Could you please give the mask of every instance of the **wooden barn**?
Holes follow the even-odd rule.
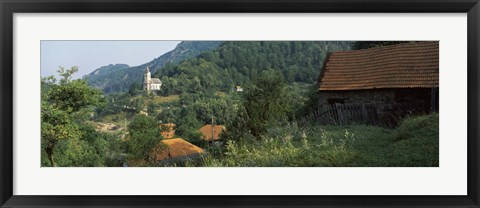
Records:
[[[323,123],[340,124],[361,123],[388,126],[392,126],[403,117],[414,114],[420,114],[434,112],[438,112],[439,106],[439,41],[430,41],[428,42],[413,42],[360,50],[330,53],[326,59],[318,82],[319,108],[315,115],[316,119]]]

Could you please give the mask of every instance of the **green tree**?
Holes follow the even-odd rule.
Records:
[[[84,135],[80,127],[80,123],[84,121],[92,112],[94,106],[97,106],[103,103],[101,96],[101,91],[89,87],[85,81],[80,79],[75,80],[71,80],[71,75],[78,71],[78,67],[74,67],[67,69],[60,67],[58,71],[61,78],[58,83],[54,77],[41,78],[42,85],[41,106],[42,110],[41,115],[42,122],[41,126],[42,154],[46,155],[51,166],[56,166],[54,153],[58,143],[63,140],[78,140]]]
[[[318,93],[318,85],[313,85],[308,88],[308,90],[305,95],[306,99],[305,104],[301,107],[300,112],[300,116],[307,116],[314,112],[319,110],[319,107],[320,97]]]
[[[160,142],[163,138],[160,132],[160,129],[158,125],[155,120],[151,118],[144,115],[138,115],[128,126],[129,135],[126,143],[127,149],[127,153],[130,159],[141,160],[148,163],[155,163],[155,157],[159,151],[162,151],[164,147],[162,146]]]
[[[95,106],[101,103],[101,98],[102,94],[99,90],[92,88],[83,80],[79,79],[75,80],[71,80],[71,76],[78,71],[78,67],[75,66],[70,69],[65,70],[62,66],[58,71],[61,77],[59,84],[54,84],[48,92],[46,97],[47,101],[55,107],[61,110],[71,113],[77,113],[82,110],[92,110],[89,107]]]
[[[351,50],[351,42],[293,41],[228,41],[213,51],[201,54],[195,58],[185,60],[178,64],[163,68],[157,71],[158,76],[165,80],[165,88],[162,89],[162,94],[167,95],[171,94],[192,93],[207,93],[219,91],[227,92],[236,85],[241,85],[253,80],[263,69],[273,69],[282,73],[285,77],[287,82],[302,82],[311,84],[317,80],[319,74],[325,58],[328,52]],[[168,81],[166,77],[176,80],[179,84],[175,86]]]
[[[352,43],[352,48],[355,50],[365,49],[377,47],[391,45],[402,43],[406,43],[409,41],[357,41]]]
[[[140,98],[132,100],[133,101],[133,105],[137,113],[139,113],[145,110],[146,105],[145,104],[144,98],[142,97],[140,97]]]
[[[262,72],[245,90],[243,107],[246,114],[238,117],[248,118],[246,121],[246,127],[256,138],[260,138],[266,131],[268,127],[278,124],[285,118],[285,107],[282,100],[285,95],[285,82],[281,73],[277,71],[269,70]]]
[[[53,106],[42,100],[42,112],[41,135],[42,151],[47,157],[49,161],[48,165],[53,167],[57,166],[55,159],[54,152],[56,148],[59,141],[66,140],[78,140],[81,134],[78,125],[74,120],[72,115]]]
[[[130,95],[133,96],[141,93],[143,90],[142,84],[139,82],[134,82],[131,86],[128,92],[129,92]]]
[[[59,141],[53,153],[58,156],[56,162],[58,166],[65,167],[99,167],[107,165],[107,160],[111,160],[112,155],[120,151],[117,149],[111,149],[109,145],[119,139],[114,136],[106,133],[97,132],[92,125],[85,123],[78,123],[80,135],[78,138],[71,138]]]
[[[195,138],[199,138],[200,136],[197,131],[202,125],[202,123],[197,119],[197,115],[195,111],[192,107],[187,107],[181,109],[179,116],[176,131],[175,133],[187,140],[190,140]]]

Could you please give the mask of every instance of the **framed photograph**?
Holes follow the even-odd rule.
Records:
[[[363,207],[367,206],[404,207],[479,207],[479,137],[478,126],[479,104],[479,0],[411,1],[283,1],[279,0],[243,1],[131,1],[127,0],[97,1],[1,1],[1,109],[2,125],[0,139],[0,207],[230,207]]]

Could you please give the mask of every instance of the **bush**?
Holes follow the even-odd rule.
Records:
[[[395,130],[394,134],[394,138],[396,141],[414,138],[425,137],[431,137],[436,135],[438,138],[439,130],[439,115],[436,113],[428,115],[414,117],[410,117],[405,119],[401,122],[399,127]]]
[[[411,166],[434,167],[439,166],[439,118],[438,114],[430,114],[432,115],[421,116],[405,119],[398,128],[394,131],[394,139],[395,141],[389,148],[387,157],[392,158],[392,166]]]
[[[129,137],[126,142],[127,152],[129,159],[139,160],[143,160],[143,162],[155,162],[156,153],[161,150],[164,146],[159,142],[164,138],[160,133],[160,129],[154,119],[151,118],[144,115],[138,115],[128,126]]]

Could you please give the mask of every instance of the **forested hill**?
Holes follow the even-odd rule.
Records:
[[[113,73],[113,72],[128,68],[130,67],[129,65],[125,64],[109,64],[111,65],[103,66],[95,70],[88,75],[89,76],[103,76],[107,74]]]
[[[281,71],[284,77],[287,82],[294,82],[315,83],[318,78],[324,60],[328,52],[351,50],[351,46],[352,42],[318,41],[231,41],[223,43],[220,47],[215,50],[205,52],[194,58],[186,60],[176,65],[166,65],[161,71],[157,71],[154,75],[162,80],[163,84],[161,94],[165,95],[185,93],[195,93],[209,91],[227,91],[232,89],[237,85],[244,85],[255,77],[263,70],[276,70]]]
[[[143,80],[143,73],[147,65],[153,73],[164,66],[168,63],[176,64],[183,60],[195,57],[205,51],[215,50],[222,42],[220,41],[183,41],[177,45],[175,49],[147,63],[137,66],[131,67],[125,64],[119,64],[104,66],[83,77],[88,82],[90,86],[101,89],[106,93],[123,92],[127,92],[133,83],[141,83]]]

